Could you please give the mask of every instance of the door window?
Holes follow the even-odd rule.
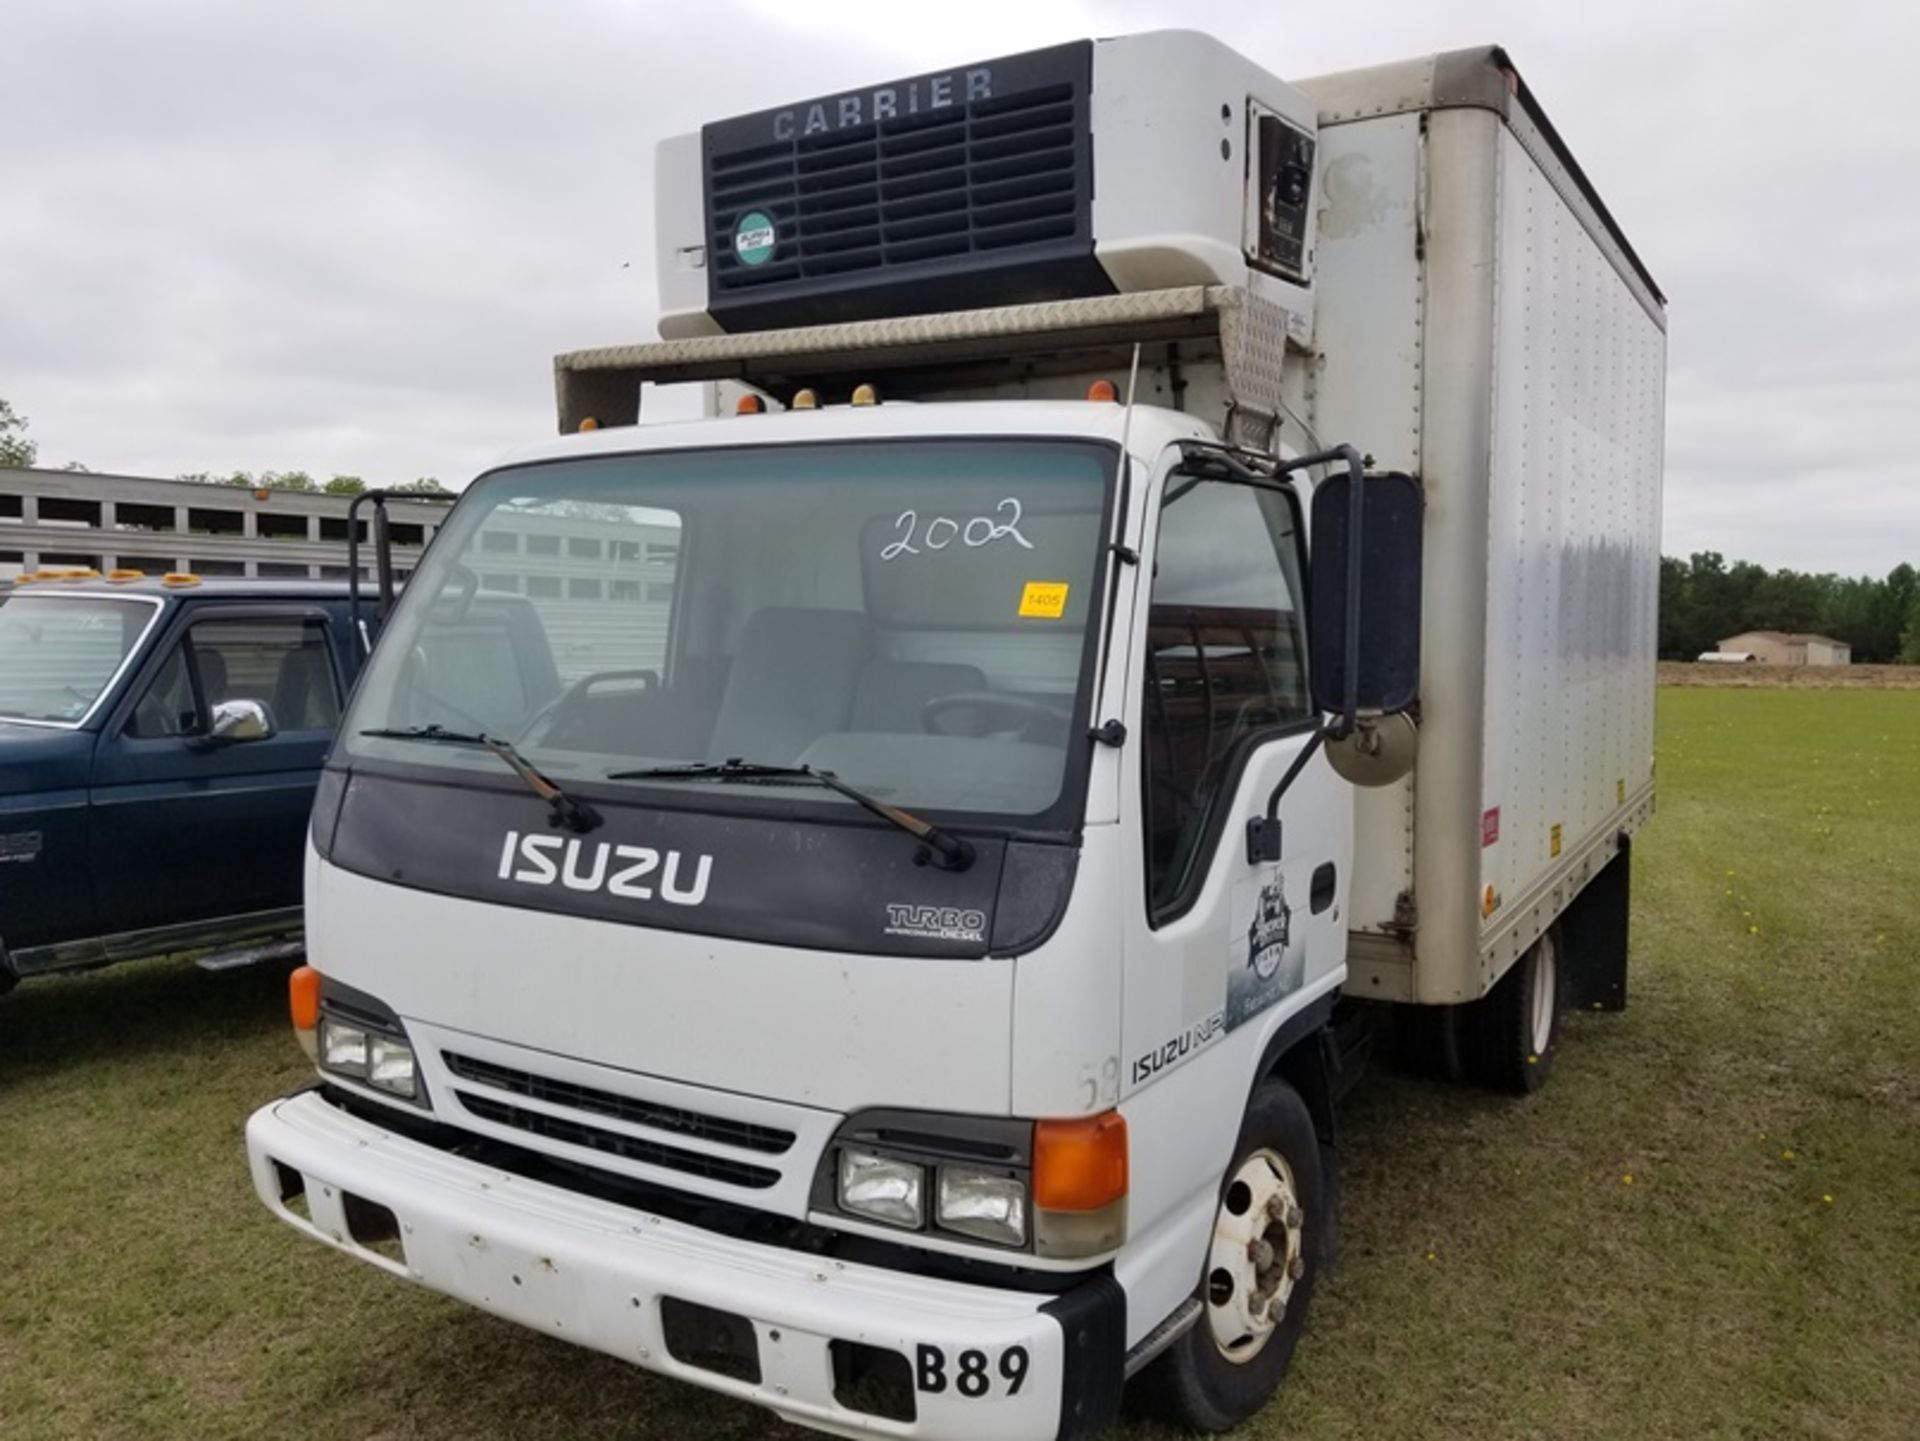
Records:
[[[331,730],[339,722],[340,694],[328,651],[324,625],[320,621],[298,617],[253,616],[204,619],[193,624],[178,642],[136,706],[126,733],[137,738],[204,735],[213,708],[226,700],[245,699],[262,703],[276,732]]]
[[[1286,493],[1262,486],[1176,474],[1169,480],[1161,511],[1148,623],[1144,699],[1144,778],[1150,911],[1159,920],[1178,910],[1198,883],[1218,807],[1251,747],[1266,736],[1311,718],[1297,598],[1302,592],[1295,508]]]

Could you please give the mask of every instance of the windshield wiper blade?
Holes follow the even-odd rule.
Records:
[[[974,846],[935,824],[875,798],[839,779],[835,773],[806,765],[775,765],[749,762],[732,757],[722,762],[654,767],[608,772],[608,780],[719,780],[794,779],[817,783],[837,792],[921,841],[943,869],[963,872],[975,859]]]
[[[585,801],[570,795],[535,767],[509,742],[477,732],[454,731],[436,724],[415,727],[363,729],[361,735],[378,738],[422,741],[484,749],[494,754],[550,806],[550,823],[582,835],[604,823],[600,814]]]

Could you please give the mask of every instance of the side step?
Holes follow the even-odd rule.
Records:
[[[1198,1297],[1189,1297],[1134,1347],[1125,1357],[1124,1376],[1130,1379],[1157,1357],[1197,1322],[1202,1315],[1202,1303]]]
[[[302,955],[305,949],[304,937],[295,937],[213,952],[196,960],[195,964],[204,971],[219,973],[269,961],[284,959]]]

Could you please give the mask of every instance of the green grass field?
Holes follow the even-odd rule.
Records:
[[[1633,1001],[1624,1016],[1571,1016],[1556,1076],[1540,1096],[1517,1102],[1375,1073],[1344,1113],[1341,1269],[1321,1293],[1288,1388],[1245,1434],[1271,1438],[1912,1437],[1920,1430],[1920,698],[1910,693],[1692,689],[1661,693],[1660,814],[1636,851]],[[240,1140],[249,1109],[307,1076],[285,1022],[281,971],[210,976],[175,962],[27,985],[0,1003],[0,1437],[30,1438],[743,1438],[786,1433],[761,1412],[661,1381],[405,1286],[285,1231],[251,1195]],[[1163,1433],[1131,1422],[1119,1434],[1144,1441]]]

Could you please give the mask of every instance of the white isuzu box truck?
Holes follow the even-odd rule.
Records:
[[[935,1437],[1078,1437],[1113,1415],[1128,1377],[1189,1427],[1217,1431],[1253,1413],[1281,1379],[1333,1243],[1336,1103],[1378,1037],[1434,1071],[1525,1092],[1546,1076],[1562,1008],[1624,1005],[1628,839],[1650,812],[1664,359],[1663,297],[1502,51],[1480,49],[1289,84],[1203,36],[1164,32],[1063,46],[724,119],[659,147],[660,341],[559,358],[560,439],[530,446],[469,486],[395,608],[359,686],[315,805],[307,884],[310,963],[293,977],[293,1020],[320,1077],[251,1118],[247,1145],[259,1196],[284,1221],[370,1263],[503,1316],[835,1433]],[[648,384],[705,386],[707,419],[640,424]]]

